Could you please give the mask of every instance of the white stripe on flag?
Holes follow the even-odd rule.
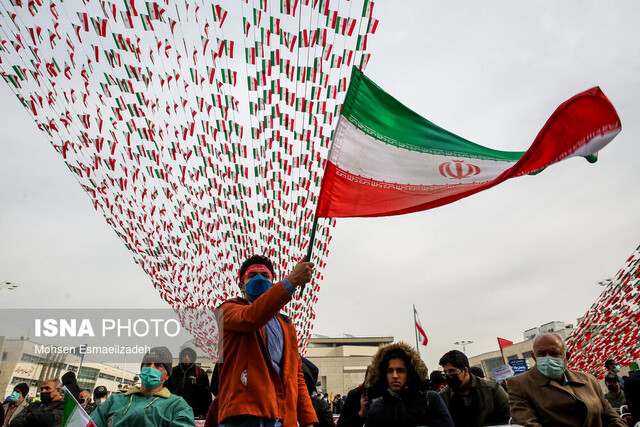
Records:
[[[515,162],[489,160],[476,158],[437,155],[404,149],[383,142],[363,132],[343,117],[341,117],[338,124],[329,161],[352,174],[378,181],[394,183],[418,185],[432,185],[465,184],[491,181],[515,164]],[[456,164],[453,160],[465,167],[456,175]],[[454,176],[467,174],[470,176],[459,178]]]

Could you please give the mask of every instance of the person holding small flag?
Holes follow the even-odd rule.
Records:
[[[63,385],[67,387],[67,392],[72,393],[77,399],[80,389],[77,383],[75,373],[69,371],[63,375],[62,381],[54,378],[46,380],[40,387],[40,401],[31,403],[28,407],[17,415],[9,424],[10,427],[57,427],[61,426],[65,404],[63,389]]]

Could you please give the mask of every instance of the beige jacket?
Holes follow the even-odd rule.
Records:
[[[567,381],[562,385],[546,378],[535,366],[529,371],[513,377],[507,380],[512,419],[512,423],[526,426],[569,426],[584,427],[614,426],[627,427],[626,422],[621,419],[604,397],[604,394],[596,378],[589,374],[571,370],[566,370]]]
[[[23,410],[28,406],[28,403],[26,399],[23,399],[23,400],[18,406],[12,414],[11,418],[5,423],[1,425],[5,426],[8,426],[11,421]],[[4,406],[4,413],[7,414],[9,407],[10,403],[5,403]],[[4,420],[0,420],[1,423]]]

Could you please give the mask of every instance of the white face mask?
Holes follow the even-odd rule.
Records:
[[[96,405],[100,405],[101,404],[105,401],[106,401],[106,398],[99,398],[95,400]]]

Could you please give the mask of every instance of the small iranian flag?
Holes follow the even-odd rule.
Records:
[[[317,217],[372,217],[404,214],[433,208],[447,204],[494,186],[510,178],[539,172],[550,165],[568,157],[582,156],[591,162],[596,162],[596,153],[613,139],[621,130],[620,120],[614,108],[598,87],[576,95],[557,108],[526,152],[509,152],[495,150],[475,144],[441,128],[415,113],[385,92],[358,70],[354,68],[335,134],[324,177],[317,209]]]
[[[425,331],[420,321],[416,310],[414,305],[414,314],[415,324],[416,330],[420,337],[420,344],[426,347],[428,343],[428,339]]]
[[[63,386],[65,403],[62,421],[62,427],[97,427],[93,421],[83,408],[65,386]]]

